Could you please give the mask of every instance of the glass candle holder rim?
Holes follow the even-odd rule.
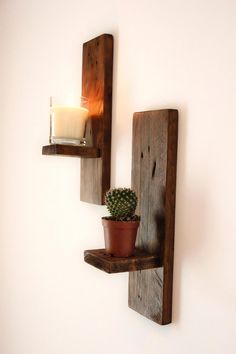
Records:
[[[75,102],[76,100],[74,99],[70,101],[65,97],[61,96],[51,95],[50,98],[50,107],[74,107],[78,108],[78,107],[88,110],[89,99],[85,96],[78,96],[77,101],[77,102]]]

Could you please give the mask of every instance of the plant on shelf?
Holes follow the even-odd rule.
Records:
[[[132,189],[128,188],[116,188],[108,191],[105,196],[105,203],[107,208],[111,215],[102,218],[102,222],[104,229],[105,247],[108,254],[119,257],[128,257],[134,255],[136,236],[140,221],[140,216],[136,215],[135,212],[137,205],[138,199],[135,193]]]

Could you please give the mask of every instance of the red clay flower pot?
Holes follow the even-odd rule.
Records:
[[[137,232],[139,225],[140,221],[115,221],[104,218],[102,218],[102,222],[104,229],[105,248],[107,253],[114,256],[119,257],[129,257],[134,254],[136,237],[137,236]]]

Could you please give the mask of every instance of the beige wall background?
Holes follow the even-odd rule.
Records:
[[[119,0],[78,0],[0,0],[0,156],[1,162],[0,185],[1,200],[0,209],[0,354],[7,354],[204,354],[235,354],[236,282],[236,264],[235,259],[236,237],[235,203],[236,195],[236,166],[235,162],[236,140],[235,98],[236,90],[236,2],[232,0],[166,0],[127,1]],[[128,274],[108,275],[93,268],[83,262],[83,250],[103,246],[103,235],[100,217],[106,214],[105,207],[80,203],[80,159],[41,156],[41,146],[47,144],[49,131],[49,95],[80,94],[81,81],[82,43],[102,33],[112,33],[115,39],[112,162],[112,186],[130,186],[132,114],[136,111],[165,108],[178,108],[180,117],[178,158],[178,167],[173,307],[173,324],[160,327],[127,307]]]

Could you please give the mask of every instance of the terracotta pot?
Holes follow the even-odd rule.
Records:
[[[108,220],[102,217],[102,222],[104,229],[104,235],[106,252],[111,255],[119,257],[128,257],[134,255],[136,236],[137,236],[137,232],[139,225],[140,221],[118,221]]]

